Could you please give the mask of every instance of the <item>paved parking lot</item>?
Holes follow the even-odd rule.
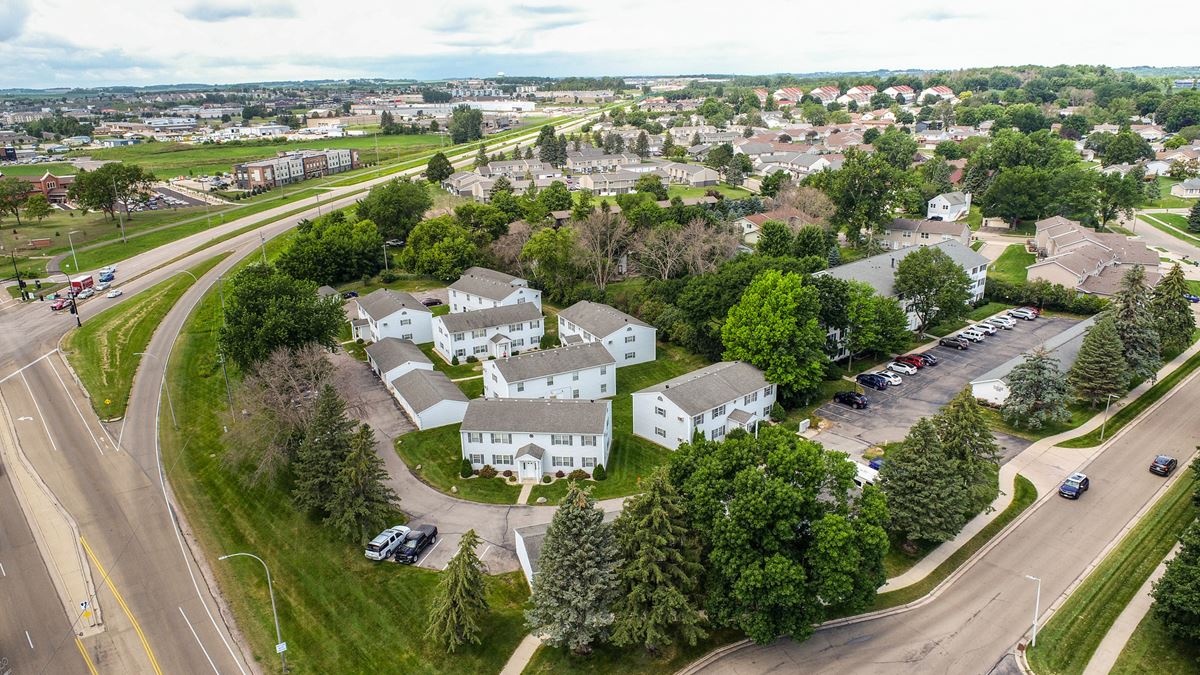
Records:
[[[832,422],[833,426],[817,435],[816,439],[829,448],[858,456],[871,445],[902,440],[911,425],[919,418],[933,415],[972,380],[1012,358],[1037,346],[1076,323],[1072,318],[1040,318],[1033,322],[1019,321],[1012,330],[1000,331],[979,343],[972,343],[969,350],[963,351],[937,346],[930,350],[940,361],[939,366],[922,368],[916,375],[903,375],[903,385],[889,387],[886,391],[865,390],[871,406],[865,410],[858,410],[830,402],[817,409],[816,414]],[[1029,441],[1004,434],[996,434],[1006,461],[1029,445]]]

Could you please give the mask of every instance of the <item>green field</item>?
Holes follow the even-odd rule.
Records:
[[[45,172],[50,172],[60,176],[65,175],[72,175],[77,172],[75,166],[67,162],[47,162],[49,163],[27,164],[20,164],[0,166],[0,175],[9,176],[42,176]]]
[[[1160,176],[1156,178],[1160,191],[1160,198],[1151,202],[1147,206],[1153,208],[1188,208],[1196,201],[1175,196],[1170,193],[1171,187],[1181,181],[1164,176]]]
[[[750,191],[740,187],[721,184],[716,186],[704,187],[687,187],[680,185],[668,185],[668,196],[671,198],[678,196],[682,198],[691,198],[702,197],[706,195],[708,191],[713,190],[731,199],[740,199],[752,196]]]
[[[1028,252],[1023,244],[1010,244],[990,267],[988,275],[1001,280],[1016,284],[1025,282],[1027,278],[1027,267],[1036,262],[1036,255]]]
[[[1129,639],[1109,675],[1200,675],[1200,645],[1186,643],[1168,633],[1163,621],[1152,612],[1148,612]]]

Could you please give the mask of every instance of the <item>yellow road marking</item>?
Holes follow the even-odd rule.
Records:
[[[108,574],[93,552],[85,539],[81,536],[80,541],[89,557],[99,570],[105,583],[131,622],[139,638],[153,668],[157,675],[163,675],[151,648],[142,629],[121,595],[112,582]]]
[[[86,664],[91,675],[98,675],[98,672],[81,640],[77,637],[75,641],[80,652]]]

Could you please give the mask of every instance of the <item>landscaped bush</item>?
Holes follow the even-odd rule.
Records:
[[[588,479],[590,476],[585,470],[581,469],[574,469],[568,476],[569,479],[577,481],[582,480]]]
[[[501,473],[504,477],[509,478],[513,476],[513,474],[512,470],[505,470]]]
[[[490,465],[485,465],[479,470],[478,475],[482,478],[486,478],[488,479],[496,477],[498,475],[498,471]]]
[[[560,479],[565,477],[566,474],[561,470],[559,470],[555,473],[555,477]]]
[[[542,478],[542,482],[547,484],[551,482],[552,480],[551,476],[548,474],[544,474]]]
[[[544,349],[551,349],[555,347],[557,340],[554,336],[548,334],[544,334],[540,340],[539,348]]]
[[[771,407],[770,416],[771,420],[778,422],[784,420],[786,417],[786,412],[782,405],[776,403]]]
[[[477,357],[473,355],[469,355],[466,359],[467,364],[468,363],[475,363],[479,362]]]
[[[399,275],[395,272],[390,270],[386,270],[380,273],[380,281],[386,284],[393,283],[399,280]]]
[[[470,460],[464,457],[461,464],[460,475],[463,479],[470,478],[473,474],[473,469]]]
[[[1094,295],[1080,294],[1061,285],[1051,283],[1041,280],[1023,283],[1015,283],[990,277],[987,281],[987,300],[1018,305],[1030,305],[1045,309],[1064,311],[1078,314],[1091,315],[1103,310],[1107,303],[1104,298]]]
[[[593,472],[593,479],[597,481],[602,481],[606,479],[606,474],[603,464],[597,464]]]
[[[452,357],[451,361],[451,365],[452,365],[456,366],[460,364],[460,361],[457,355],[456,355]]]

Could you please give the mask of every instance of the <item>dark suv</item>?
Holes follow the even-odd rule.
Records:
[[[969,343],[964,339],[956,337],[944,337],[939,340],[939,346],[954,348],[960,350],[965,350],[969,349]]]
[[[877,375],[866,373],[856,376],[856,381],[863,386],[872,388],[878,390],[884,390],[889,386],[887,380]]]
[[[1176,459],[1165,455],[1157,455],[1153,460],[1149,468],[1149,472],[1165,477],[1170,475],[1177,467],[1178,463]]]
[[[420,555],[430,546],[436,542],[438,532],[436,526],[430,525],[419,525],[411,530],[405,541],[396,551],[394,558],[397,562],[408,564],[415,564]]]
[[[918,354],[912,355],[922,360],[926,366],[936,366],[940,363],[936,356],[927,352],[925,352]]]
[[[864,409],[868,407],[868,399],[864,395],[857,392],[847,391],[835,393],[833,399],[834,402],[846,405],[858,409]]]

